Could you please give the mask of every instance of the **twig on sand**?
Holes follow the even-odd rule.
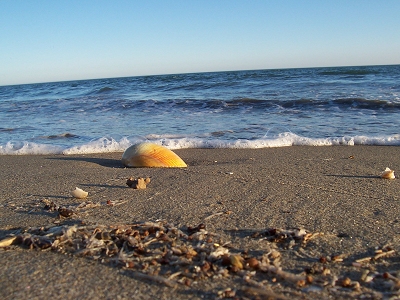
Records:
[[[273,291],[269,289],[268,289],[261,283],[251,279],[247,277],[245,280],[249,285],[252,285],[249,287],[245,287],[243,290],[245,293],[258,296],[263,296],[274,299],[288,299],[283,295],[277,294]]]
[[[380,258],[383,257],[387,256],[391,254],[394,254],[395,252],[395,250],[389,250],[389,251],[378,253],[373,257],[375,260]]]
[[[124,200],[126,201],[122,201],[114,203],[114,206],[120,205],[124,204],[128,202],[128,200]]]
[[[162,277],[158,275],[150,275],[135,271],[133,271],[133,277],[137,278],[138,279],[142,279],[152,281],[163,284],[169,287],[175,287],[177,283],[169,279]]]
[[[253,295],[257,295],[267,297],[273,299],[283,299],[283,300],[287,299],[285,296],[277,294],[271,291],[265,290],[267,289],[252,287],[247,287],[243,289],[244,292]]]
[[[224,214],[224,212],[217,212],[219,213],[215,213],[205,218],[204,217],[204,221],[205,221],[214,217],[217,216]]]
[[[176,272],[172,274],[167,278],[170,280],[171,280],[178,276],[182,274],[182,273],[183,272],[180,271]]]
[[[354,262],[358,263],[367,262],[372,260],[376,260],[378,259],[389,255],[395,253],[395,250],[388,250],[390,251],[383,252],[379,252],[374,256],[370,256],[358,259]]]

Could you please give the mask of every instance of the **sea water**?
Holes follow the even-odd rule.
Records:
[[[163,75],[74,81],[5,86],[0,86],[0,155],[32,154],[75,154],[123,151],[132,144],[148,140],[172,149],[187,148],[256,148],[301,145],[400,145],[400,65],[374,66],[261,70]]]

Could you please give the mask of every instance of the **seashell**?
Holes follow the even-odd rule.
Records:
[[[156,144],[150,143],[141,143],[132,146],[126,149],[122,156],[122,163],[127,167],[187,167],[186,163],[176,154],[170,150],[162,146]]]
[[[88,196],[88,192],[85,191],[77,187],[76,188],[76,189],[71,192],[72,196],[76,198],[81,199],[86,198]]]
[[[382,172],[381,177],[381,178],[388,179],[395,179],[394,171],[387,167],[385,170],[385,171]]]

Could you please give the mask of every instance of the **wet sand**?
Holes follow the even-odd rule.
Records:
[[[217,234],[219,240],[228,242],[232,251],[251,253],[255,258],[273,246],[281,252],[280,267],[291,274],[309,274],[316,279],[326,278],[329,284],[308,282],[304,285],[288,281],[275,274],[262,274],[253,278],[257,283],[244,281],[242,273],[233,273],[226,277],[194,280],[190,286],[179,284],[173,288],[139,276],[128,269],[88,258],[62,254],[49,250],[27,249],[18,245],[0,249],[0,298],[5,299],[25,298],[36,299],[58,298],[71,299],[167,299],[216,298],[220,292],[230,287],[238,298],[246,299],[265,298],[271,290],[276,298],[305,299],[309,297],[343,299],[364,297],[383,298],[399,294],[396,279],[387,279],[387,274],[399,278],[400,262],[400,180],[383,180],[379,176],[386,167],[400,171],[400,148],[388,146],[354,146],[316,147],[300,146],[293,147],[258,149],[191,149],[174,151],[188,164],[188,168],[178,169],[127,169],[122,166],[120,160],[122,153],[75,155],[71,156],[0,156],[1,175],[0,214],[0,239],[32,227],[130,224],[144,222],[163,220],[185,231],[189,227],[204,223],[207,231]],[[319,233],[304,245],[284,245],[266,240],[263,234],[268,228],[281,229],[303,228],[309,233]],[[57,211],[45,210],[44,200],[53,201],[57,206],[75,207],[84,201],[70,197],[70,193],[77,186],[89,192],[87,200],[98,206],[79,211],[71,217],[60,219]],[[146,190],[129,189],[125,183],[129,176],[152,178]],[[357,263],[360,259],[389,251],[388,255],[367,262]],[[353,283],[349,286],[339,283],[346,277]],[[374,277],[369,283],[363,274]],[[320,274],[322,269],[329,270],[329,274]]]

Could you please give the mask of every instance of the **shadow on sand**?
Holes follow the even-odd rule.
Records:
[[[328,174],[324,176],[333,177],[350,178],[363,178],[368,179],[377,178],[381,178],[380,176],[368,175],[351,175],[335,174]]]
[[[49,158],[47,159],[55,160],[76,161],[81,161],[85,162],[94,163],[104,167],[113,168],[125,168],[122,164],[120,160],[116,159],[103,158],[93,157],[66,157],[62,156],[64,157],[55,157]]]

